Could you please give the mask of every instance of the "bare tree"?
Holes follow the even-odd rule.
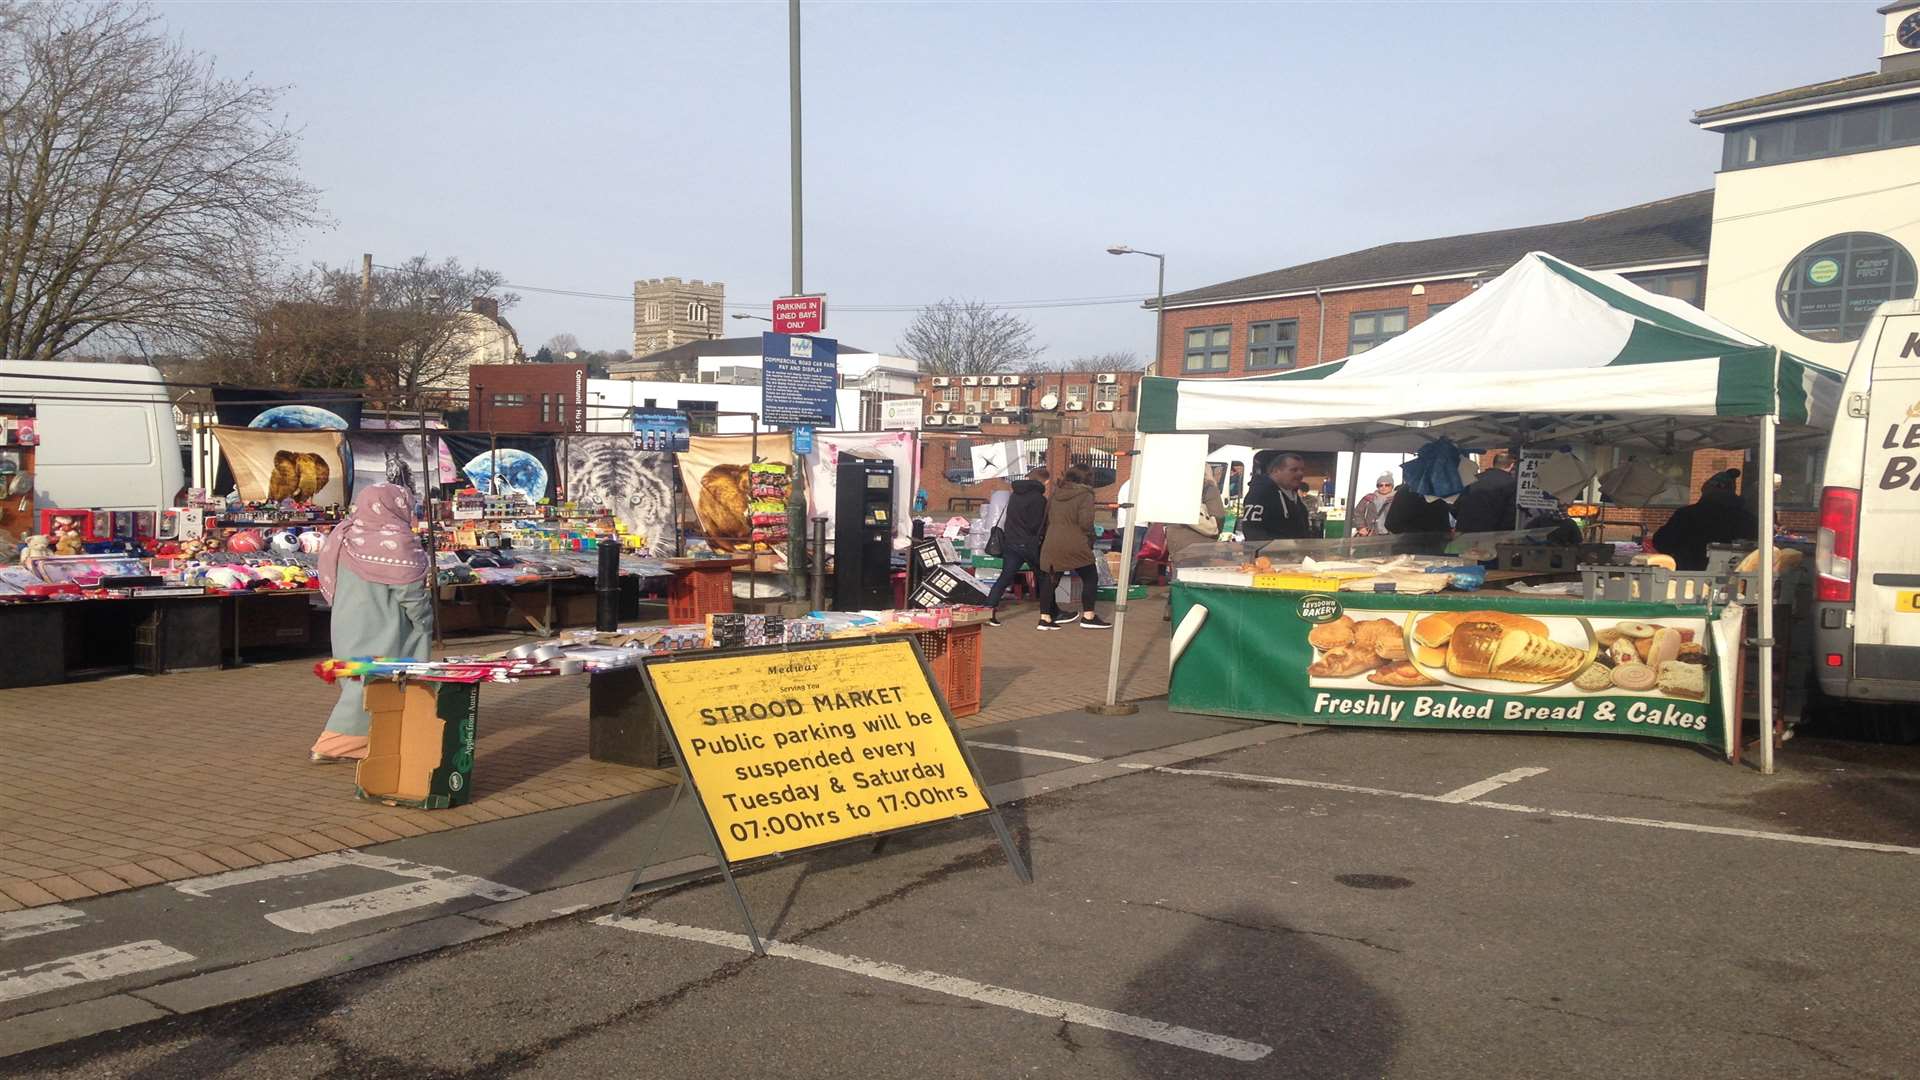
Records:
[[[1068,363],[1062,370],[1073,372],[1121,372],[1139,370],[1144,366],[1144,362],[1137,353],[1130,350],[1117,350],[1078,357]]]
[[[275,246],[289,231],[319,222],[315,189],[296,173],[297,136],[274,113],[281,89],[217,76],[211,60],[169,39],[147,7],[48,0],[37,4],[0,4],[0,356],[31,359],[55,358],[94,338],[136,342],[141,349],[186,346],[234,329],[237,298],[261,276]]]
[[[916,360],[923,373],[956,375],[997,373],[1023,367],[1045,350],[1034,343],[1035,329],[1026,319],[977,301],[960,301],[950,298],[920,309],[895,347],[903,354]]]
[[[554,335],[547,340],[544,347],[552,352],[555,356],[564,358],[567,353],[582,351],[577,336],[569,332],[563,332]]]

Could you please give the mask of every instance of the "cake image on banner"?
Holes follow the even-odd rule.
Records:
[[[219,427],[213,431],[242,500],[279,502],[290,498],[322,506],[347,504],[347,469],[343,460],[344,435],[341,431]]]
[[[483,492],[498,492],[517,491],[536,503],[551,496],[555,467],[555,441],[551,438],[519,436],[502,436],[491,440],[485,435],[450,433],[442,437],[461,471],[474,487]]]
[[[659,556],[672,554],[674,526],[673,455],[636,448],[633,437],[623,436],[575,436],[565,439],[563,481],[567,499],[577,502],[605,505],[627,534],[645,539],[644,554]]]
[[[689,450],[679,455],[682,482],[694,506],[701,533],[715,550],[734,551],[750,547],[752,528],[749,518],[750,487],[749,466],[757,461],[785,463],[792,461],[791,435],[782,433],[757,435],[691,436]]]

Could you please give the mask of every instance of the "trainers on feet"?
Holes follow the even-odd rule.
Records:
[[[1062,628],[1061,624],[1043,618],[1036,625],[1036,630],[1048,631],[1057,630]]]
[[[1091,628],[1100,629],[1111,628],[1112,623],[1103,619],[1096,614],[1089,613],[1078,620],[1079,625],[1084,628]]]
[[[987,625],[997,627],[1002,625],[1002,621],[998,618],[997,612],[991,615],[987,621]]]

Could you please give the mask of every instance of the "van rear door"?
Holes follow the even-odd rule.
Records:
[[[1874,346],[1855,567],[1854,676],[1864,679],[1893,679],[1920,682],[1920,315],[1902,315],[1881,320],[1879,341]]]

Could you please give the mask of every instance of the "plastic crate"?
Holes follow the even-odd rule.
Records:
[[[1613,545],[1607,544],[1553,545],[1502,543],[1496,545],[1498,570],[1528,572],[1573,572],[1584,565],[1606,565],[1614,555]]]
[[[1712,576],[1704,572],[1674,571],[1652,566],[1582,566],[1577,567],[1582,577],[1584,598],[1589,601],[1604,600],[1705,605],[1714,601],[1717,591]]]
[[[715,567],[695,567],[685,571],[676,571],[668,587],[668,614],[670,622],[676,624],[704,623],[707,615],[731,613],[734,609],[731,566],[723,564]]]
[[[1115,601],[1118,590],[1117,586],[1099,587],[1096,591],[1097,599],[1105,601]],[[1128,600],[1144,600],[1147,596],[1147,589],[1145,585],[1139,584],[1130,585],[1128,592]]]
[[[977,713],[981,705],[981,626],[971,625],[946,630],[918,632],[914,635],[953,716],[957,718]]]

